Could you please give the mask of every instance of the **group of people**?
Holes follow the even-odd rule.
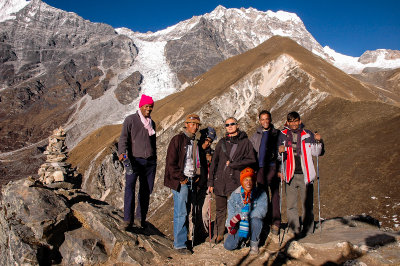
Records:
[[[313,203],[313,182],[316,177],[312,156],[320,156],[323,152],[323,144],[320,134],[305,129],[299,114],[293,111],[288,114],[283,131],[274,128],[270,111],[263,110],[259,114],[259,125],[255,133],[249,138],[246,133],[240,129],[236,118],[230,117],[225,120],[225,135],[221,137],[215,147],[215,151],[211,149],[211,143],[217,139],[215,128],[207,127],[200,130],[200,138],[195,137],[201,126],[200,117],[196,114],[187,115],[181,132],[173,137],[168,145],[165,168],[164,185],[172,190],[174,205],[173,223],[174,249],[183,254],[191,254],[189,242],[193,244],[196,234],[204,229],[210,230],[207,217],[210,211],[208,198],[214,195],[216,210],[214,229],[214,243],[224,242],[225,249],[232,250],[249,243],[251,253],[257,255],[261,231],[265,225],[270,225],[269,229],[272,234],[278,235],[281,225],[281,198],[278,185],[284,181],[285,185],[288,225],[297,238],[313,232],[314,226]],[[124,164],[126,171],[126,181],[124,201],[124,218],[125,228],[129,230],[133,225],[145,227],[150,195],[153,189],[157,157],[155,133],[155,125],[150,116],[154,103],[151,97],[142,94],[139,104],[139,110],[125,119],[118,146],[119,158]],[[298,193],[300,194],[303,212],[300,224],[297,206]],[[138,177],[140,182],[137,207],[135,213],[135,185]],[[198,220],[202,220],[205,226],[198,226]]]

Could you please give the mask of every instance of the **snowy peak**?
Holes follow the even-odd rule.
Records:
[[[14,19],[16,18],[14,14],[23,9],[28,3],[29,5],[30,1],[24,0],[4,0],[0,2],[0,22],[7,20]]]
[[[366,64],[373,63],[379,61],[384,61],[395,60],[400,59],[400,52],[399,50],[381,49],[377,49],[379,50],[372,51],[368,50],[362,55],[361,56],[358,61],[361,63]]]
[[[345,55],[338,53],[332,49],[328,46],[324,46],[324,52],[329,55],[329,60],[337,67],[345,72],[349,74],[358,74],[362,73],[364,69],[368,68],[385,69],[391,69],[400,68],[400,50],[380,49],[373,51],[367,51],[359,57],[354,57]]]

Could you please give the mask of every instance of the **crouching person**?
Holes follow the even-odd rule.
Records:
[[[228,201],[228,217],[226,224],[229,233],[224,243],[224,247],[228,250],[233,250],[242,247],[250,238],[250,254],[258,254],[259,249],[258,248],[260,234],[263,226],[263,220],[267,212],[267,197],[265,191],[256,187],[255,188],[256,178],[253,168],[248,167],[240,172],[240,182],[241,186],[234,191]]]

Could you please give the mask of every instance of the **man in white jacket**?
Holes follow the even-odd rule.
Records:
[[[279,153],[283,155],[284,173],[277,173],[286,183],[285,189],[287,204],[287,212],[288,224],[295,234],[296,237],[301,237],[313,232],[314,226],[313,201],[313,181],[316,176],[315,168],[313,163],[312,156],[321,156],[323,149],[323,143],[321,137],[318,133],[313,133],[305,128],[301,121],[300,116],[297,112],[292,112],[287,115],[287,126],[282,130],[278,141],[279,149]],[[302,229],[299,220],[297,203],[298,193],[300,193],[303,208],[302,223]]]

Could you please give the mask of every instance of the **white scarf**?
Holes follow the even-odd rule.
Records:
[[[152,121],[150,116],[147,118],[144,117],[141,111],[142,110],[138,110],[138,113],[140,117],[141,121],[142,122],[144,126],[148,131],[149,136],[151,136],[155,134],[155,132],[152,126]]]

